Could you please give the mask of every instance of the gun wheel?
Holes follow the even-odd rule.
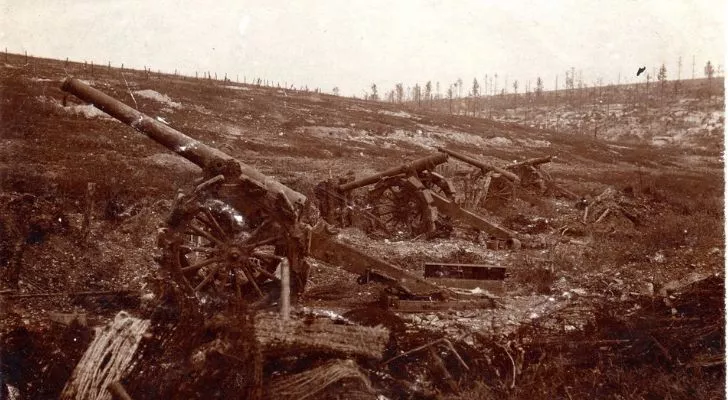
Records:
[[[413,177],[408,178],[398,177],[392,177],[379,182],[368,194],[372,214],[377,217],[377,225],[380,231],[390,237],[401,239],[414,237],[424,234],[432,233],[435,229],[435,221],[438,213],[432,204],[432,198],[419,180]]]
[[[198,296],[213,295],[220,297],[231,296],[253,301],[265,297],[266,287],[278,280],[275,275],[275,271],[283,257],[275,256],[275,246],[280,238],[274,234],[270,223],[265,221],[253,230],[247,229],[242,216],[231,207],[219,201],[209,200],[203,204],[193,201],[176,207],[169,219],[167,228],[163,230],[159,240],[163,253],[163,267],[169,271],[173,279],[185,290]]]
[[[492,211],[502,207],[512,201],[515,196],[516,185],[505,177],[494,172],[489,179],[487,175],[478,180],[480,185],[481,181],[483,185],[482,190],[485,193],[480,203],[481,207]]]

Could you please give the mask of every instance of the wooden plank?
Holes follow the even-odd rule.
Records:
[[[406,313],[430,312],[437,311],[455,311],[462,310],[485,309],[490,309],[495,307],[495,302],[491,299],[467,301],[434,301],[412,300],[403,300],[389,297],[387,303],[386,308],[392,311]]]
[[[488,280],[466,279],[440,278],[427,278],[427,280],[442,286],[446,287],[472,290],[478,288],[496,295],[501,295],[505,293],[505,285],[503,281],[499,280]]]
[[[429,262],[424,264],[425,271],[424,274],[425,278],[446,278],[465,279],[488,280],[504,280],[507,274],[507,268],[499,266],[480,264],[444,263]]]
[[[354,325],[341,325],[327,319],[310,321],[303,319],[297,319],[281,320],[277,314],[259,314],[255,320],[255,337],[265,353],[278,354],[294,352],[299,354],[305,352],[325,352],[364,356],[376,359],[381,359],[389,338],[389,330],[383,327],[369,327]]]

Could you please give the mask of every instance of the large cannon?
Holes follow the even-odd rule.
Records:
[[[442,217],[460,222],[497,238],[507,240],[515,237],[516,233],[491,222],[482,216],[467,210],[455,203],[455,192],[450,182],[441,175],[435,172],[435,166],[448,162],[448,154],[436,153],[358,180],[351,175],[336,182],[330,180],[320,183],[315,190],[323,215],[330,223],[346,226],[352,224],[350,211],[353,209],[369,221],[369,227],[390,237],[403,238],[432,235],[448,224],[442,221]],[[352,198],[351,191],[373,185],[367,193],[363,204],[357,204]]]
[[[449,296],[448,291],[342,242],[328,224],[318,219],[306,196],[224,153],[187,136],[176,130],[73,78],[63,81],[62,89],[91,104],[202,168],[203,176],[191,191],[179,194],[158,238],[162,254],[160,261],[161,268],[183,291],[198,298],[206,296],[222,296],[263,298],[269,288],[274,287],[279,279],[276,271],[279,266],[290,267],[290,287],[295,292],[303,291],[308,275],[307,256],[338,266],[357,275],[382,280],[408,294]]]

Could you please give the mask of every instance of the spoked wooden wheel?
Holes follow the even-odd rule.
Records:
[[[482,184],[482,189],[483,193],[480,199],[479,204],[481,207],[491,211],[504,206],[514,199],[516,187],[515,184],[505,177],[497,173],[487,173],[478,179],[478,185]]]
[[[256,228],[248,229],[240,224],[242,217],[229,207],[222,210],[210,201],[188,207],[163,233],[160,242],[163,248],[165,262],[163,266],[169,269],[173,278],[183,289],[196,295],[234,296],[255,301],[265,296],[264,284],[278,280],[274,274],[282,258],[275,255],[275,245],[280,241],[280,237],[270,232],[275,232],[273,224],[265,220]]]
[[[369,202],[371,206],[371,213],[378,218],[378,226],[383,233],[393,238],[408,238],[432,232],[436,229],[434,222],[437,216],[436,210],[433,206],[431,197],[417,178],[392,177],[379,182],[369,193]]]

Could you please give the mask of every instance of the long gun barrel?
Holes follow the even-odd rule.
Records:
[[[464,162],[480,168],[485,171],[493,171],[499,173],[514,182],[520,183],[520,178],[515,174],[502,168],[486,164],[481,161],[466,155],[450,150],[440,147],[436,148],[441,152],[451,156]]]
[[[377,182],[384,178],[406,173],[412,171],[433,170],[435,166],[445,163],[448,158],[447,154],[434,154],[429,156],[421,158],[400,166],[351,182],[339,186],[340,191],[345,192],[372,184]]]
[[[89,103],[122,122],[130,126],[200,167],[204,169],[217,162],[231,160],[239,164],[242,174],[261,185],[264,190],[277,193],[282,193],[292,205],[299,207],[304,205],[307,199],[304,195],[293,190],[253,168],[214,148],[208,146],[134,109],[75,78],[67,78],[62,85],[62,90],[70,93]]]
[[[505,168],[509,169],[513,169],[518,168],[525,166],[536,166],[547,163],[551,162],[554,158],[554,156],[546,156],[542,157],[529,159],[516,163],[506,165]]]

